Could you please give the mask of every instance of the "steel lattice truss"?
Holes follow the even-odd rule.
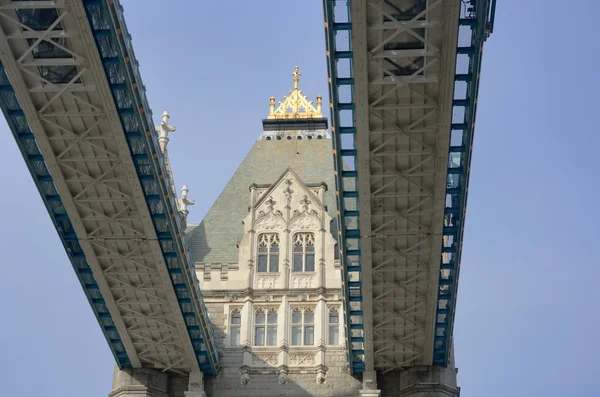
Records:
[[[347,21],[336,17],[332,27],[337,36],[329,38],[328,48],[335,47],[330,75],[336,88],[333,92],[334,124],[342,138],[336,140],[336,152],[342,159],[340,185],[344,197],[358,197],[358,211],[343,207],[346,245],[356,234],[354,227],[360,230],[360,248],[345,252],[347,258],[355,253],[360,259],[346,259],[347,274],[360,273],[360,281],[348,282],[351,295],[353,287],[362,301],[350,303],[351,352],[355,372],[362,369],[355,362],[364,358],[364,371],[391,371],[416,365],[449,364],[466,202],[468,178],[483,40],[492,32],[495,2],[448,0],[352,0]],[[349,75],[343,76],[343,62],[349,58]],[[344,35],[351,36],[349,47],[344,46]],[[358,328],[363,330],[362,339],[353,334]],[[352,88],[349,95],[342,90],[347,84]],[[354,140],[344,140],[344,133],[353,136]],[[344,117],[343,111],[351,111],[351,117]],[[335,15],[334,7],[325,10]]]
[[[432,360],[435,310],[437,299],[446,175],[458,19],[459,1],[427,1],[411,0],[377,1],[352,2],[352,19],[356,25],[359,20],[363,25],[353,31],[354,64],[357,81],[355,87],[357,110],[357,139],[359,187],[370,192],[359,201],[359,209],[370,208],[370,216],[361,216],[361,235],[370,237],[362,246],[362,263],[371,262],[372,292],[365,292],[365,305],[372,305],[372,326],[364,331],[373,344],[366,352],[366,361],[372,348],[373,368],[388,371],[418,364],[429,364]]]
[[[452,335],[478,87],[483,42],[492,31],[495,1],[455,0],[324,0],[325,24],[331,100],[339,213],[341,255],[344,266],[345,307],[350,370],[354,373],[365,372],[368,380],[374,380],[374,370],[385,372],[416,365],[448,364],[451,356]]]
[[[210,341],[208,324],[193,323],[197,315],[203,317],[199,291],[189,291],[189,280],[193,280],[193,271],[176,271],[169,261],[186,256],[167,232],[161,233],[155,221],[162,216],[164,222],[178,220],[178,214],[166,211],[164,199],[171,203],[176,200],[160,190],[149,192],[152,174],[140,181],[140,165],[153,166],[142,154],[132,154],[114,99],[120,96],[134,108],[133,101],[126,92],[109,85],[103,64],[95,42],[102,35],[91,32],[89,18],[96,18],[99,25],[106,24],[106,32],[111,33],[101,11],[90,16],[82,1],[54,1],[14,2],[2,1],[0,5],[0,50],[3,67],[10,81],[4,85],[3,108],[60,234],[120,366],[151,367],[185,373],[196,370],[203,359],[197,355],[196,347]],[[194,339],[191,328],[203,333]],[[26,121],[13,118],[23,114]],[[111,56],[118,60],[117,50]],[[192,307],[187,314],[184,305]],[[167,247],[175,252],[168,255]],[[159,173],[160,179],[169,175]],[[41,172],[44,165],[49,172]]]

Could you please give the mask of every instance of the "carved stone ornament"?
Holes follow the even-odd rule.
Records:
[[[312,215],[308,215],[305,213],[301,213],[291,220],[289,228],[291,230],[295,230],[318,229],[320,225],[320,221],[316,216]]]
[[[285,371],[281,371],[279,374],[278,379],[279,384],[287,384],[288,380],[287,374]]]
[[[254,226],[254,230],[283,230],[285,227],[285,223],[283,219],[279,216],[270,212],[265,215],[263,215],[255,222]]]
[[[288,206],[289,204],[294,190],[291,189],[291,187],[293,183],[291,179],[286,179],[285,181],[286,187],[283,192],[288,202]],[[286,178],[290,178],[289,174]]]
[[[250,375],[246,372],[245,371],[241,373],[241,376],[240,381],[241,385],[246,385],[249,383],[250,379]]]
[[[297,65],[292,74],[294,78],[294,89],[289,91],[290,95],[288,96],[284,96],[284,101],[278,103],[279,107],[275,108],[275,97],[270,97],[269,112],[268,119],[305,118],[322,118],[322,97],[317,95],[317,105],[315,109],[311,101],[308,100],[307,96],[302,95],[302,90],[299,89],[299,78],[301,74]]]
[[[261,355],[253,354],[252,359],[252,363],[253,365],[262,366],[275,366],[277,365],[279,360],[277,355]]]
[[[302,354],[299,354],[295,355],[291,355],[289,358],[289,365],[292,366],[307,366],[314,365],[315,363],[314,355]]]
[[[314,288],[315,286],[315,275],[292,275],[292,287],[295,288]]]
[[[277,275],[257,275],[256,278],[256,288],[261,289],[274,289],[278,280],[279,276]]]
[[[320,370],[317,372],[316,379],[316,383],[318,384],[322,384],[324,383],[326,379],[324,371]]]

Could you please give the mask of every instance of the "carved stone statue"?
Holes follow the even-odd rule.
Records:
[[[178,199],[179,211],[182,217],[184,228],[187,222],[187,217],[189,213],[188,206],[196,204],[195,203],[195,201],[190,199],[189,200],[187,196],[189,191],[187,185],[184,185],[182,189],[181,199]]]
[[[164,153],[166,149],[167,145],[169,141],[169,133],[175,131],[176,127],[168,124],[170,116],[167,110],[162,113],[162,120],[160,125],[155,126],[156,130],[160,137],[158,138],[161,151]]]

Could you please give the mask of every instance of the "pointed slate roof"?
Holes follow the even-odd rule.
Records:
[[[277,182],[285,171],[290,167],[306,185],[317,185],[323,182],[327,185],[327,189],[325,201],[330,215],[336,219],[335,186],[333,169],[332,142],[329,138],[300,139],[292,134],[282,139],[260,139],[254,145],[207,214],[202,223],[188,225],[187,240],[190,246],[194,260],[203,263],[238,263],[238,249],[235,245],[242,239],[243,229],[242,222],[248,213],[250,202],[250,188],[251,184],[262,185],[271,185]],[[337,228],[334,221],[331,233],[337,233]]]
[[[317,186],[326,183],[325,203],[329,214],[334,220],[331,229],[332,234],[337,237],[335,189],[332,142],[327,131],[327,120],[321,113],[322,97],[317,97],[316,109],[299,88],[299,78],[301,74],[296,66],[292,75],[294,79],[293,89],[276,110],[275,105],[275,98],[271,96],[269,104],[269,115],[263,121],[263,132],[200,224],[190,224],[186,232],[194,261],[202,263],[226,264],[238,262],[238,244],[242,237],[244,229],[242,222],[250,210],[250,185],[270,186],[278,182],[284,172],[290,168],[307,186]]]

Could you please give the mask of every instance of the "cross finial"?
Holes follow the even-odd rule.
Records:
[[[292,74],[294,77],[294,89],[297,90],[299,86],[299,77],[303,74],[299,71],[299,67],[297,66],[295,66],[294,71]]]
[[[274,207],[276,203],[273,199],[272,195],[269,199],[266,200],[267,208],[268,208],[270,212],[274,212]]]
[[[308,198],[308,196],[304,195],[302,201],[301,199],[300,204],[302,204],[302,206],[305,212],[308,212],[309,204],[310,206],[311,202]]]

